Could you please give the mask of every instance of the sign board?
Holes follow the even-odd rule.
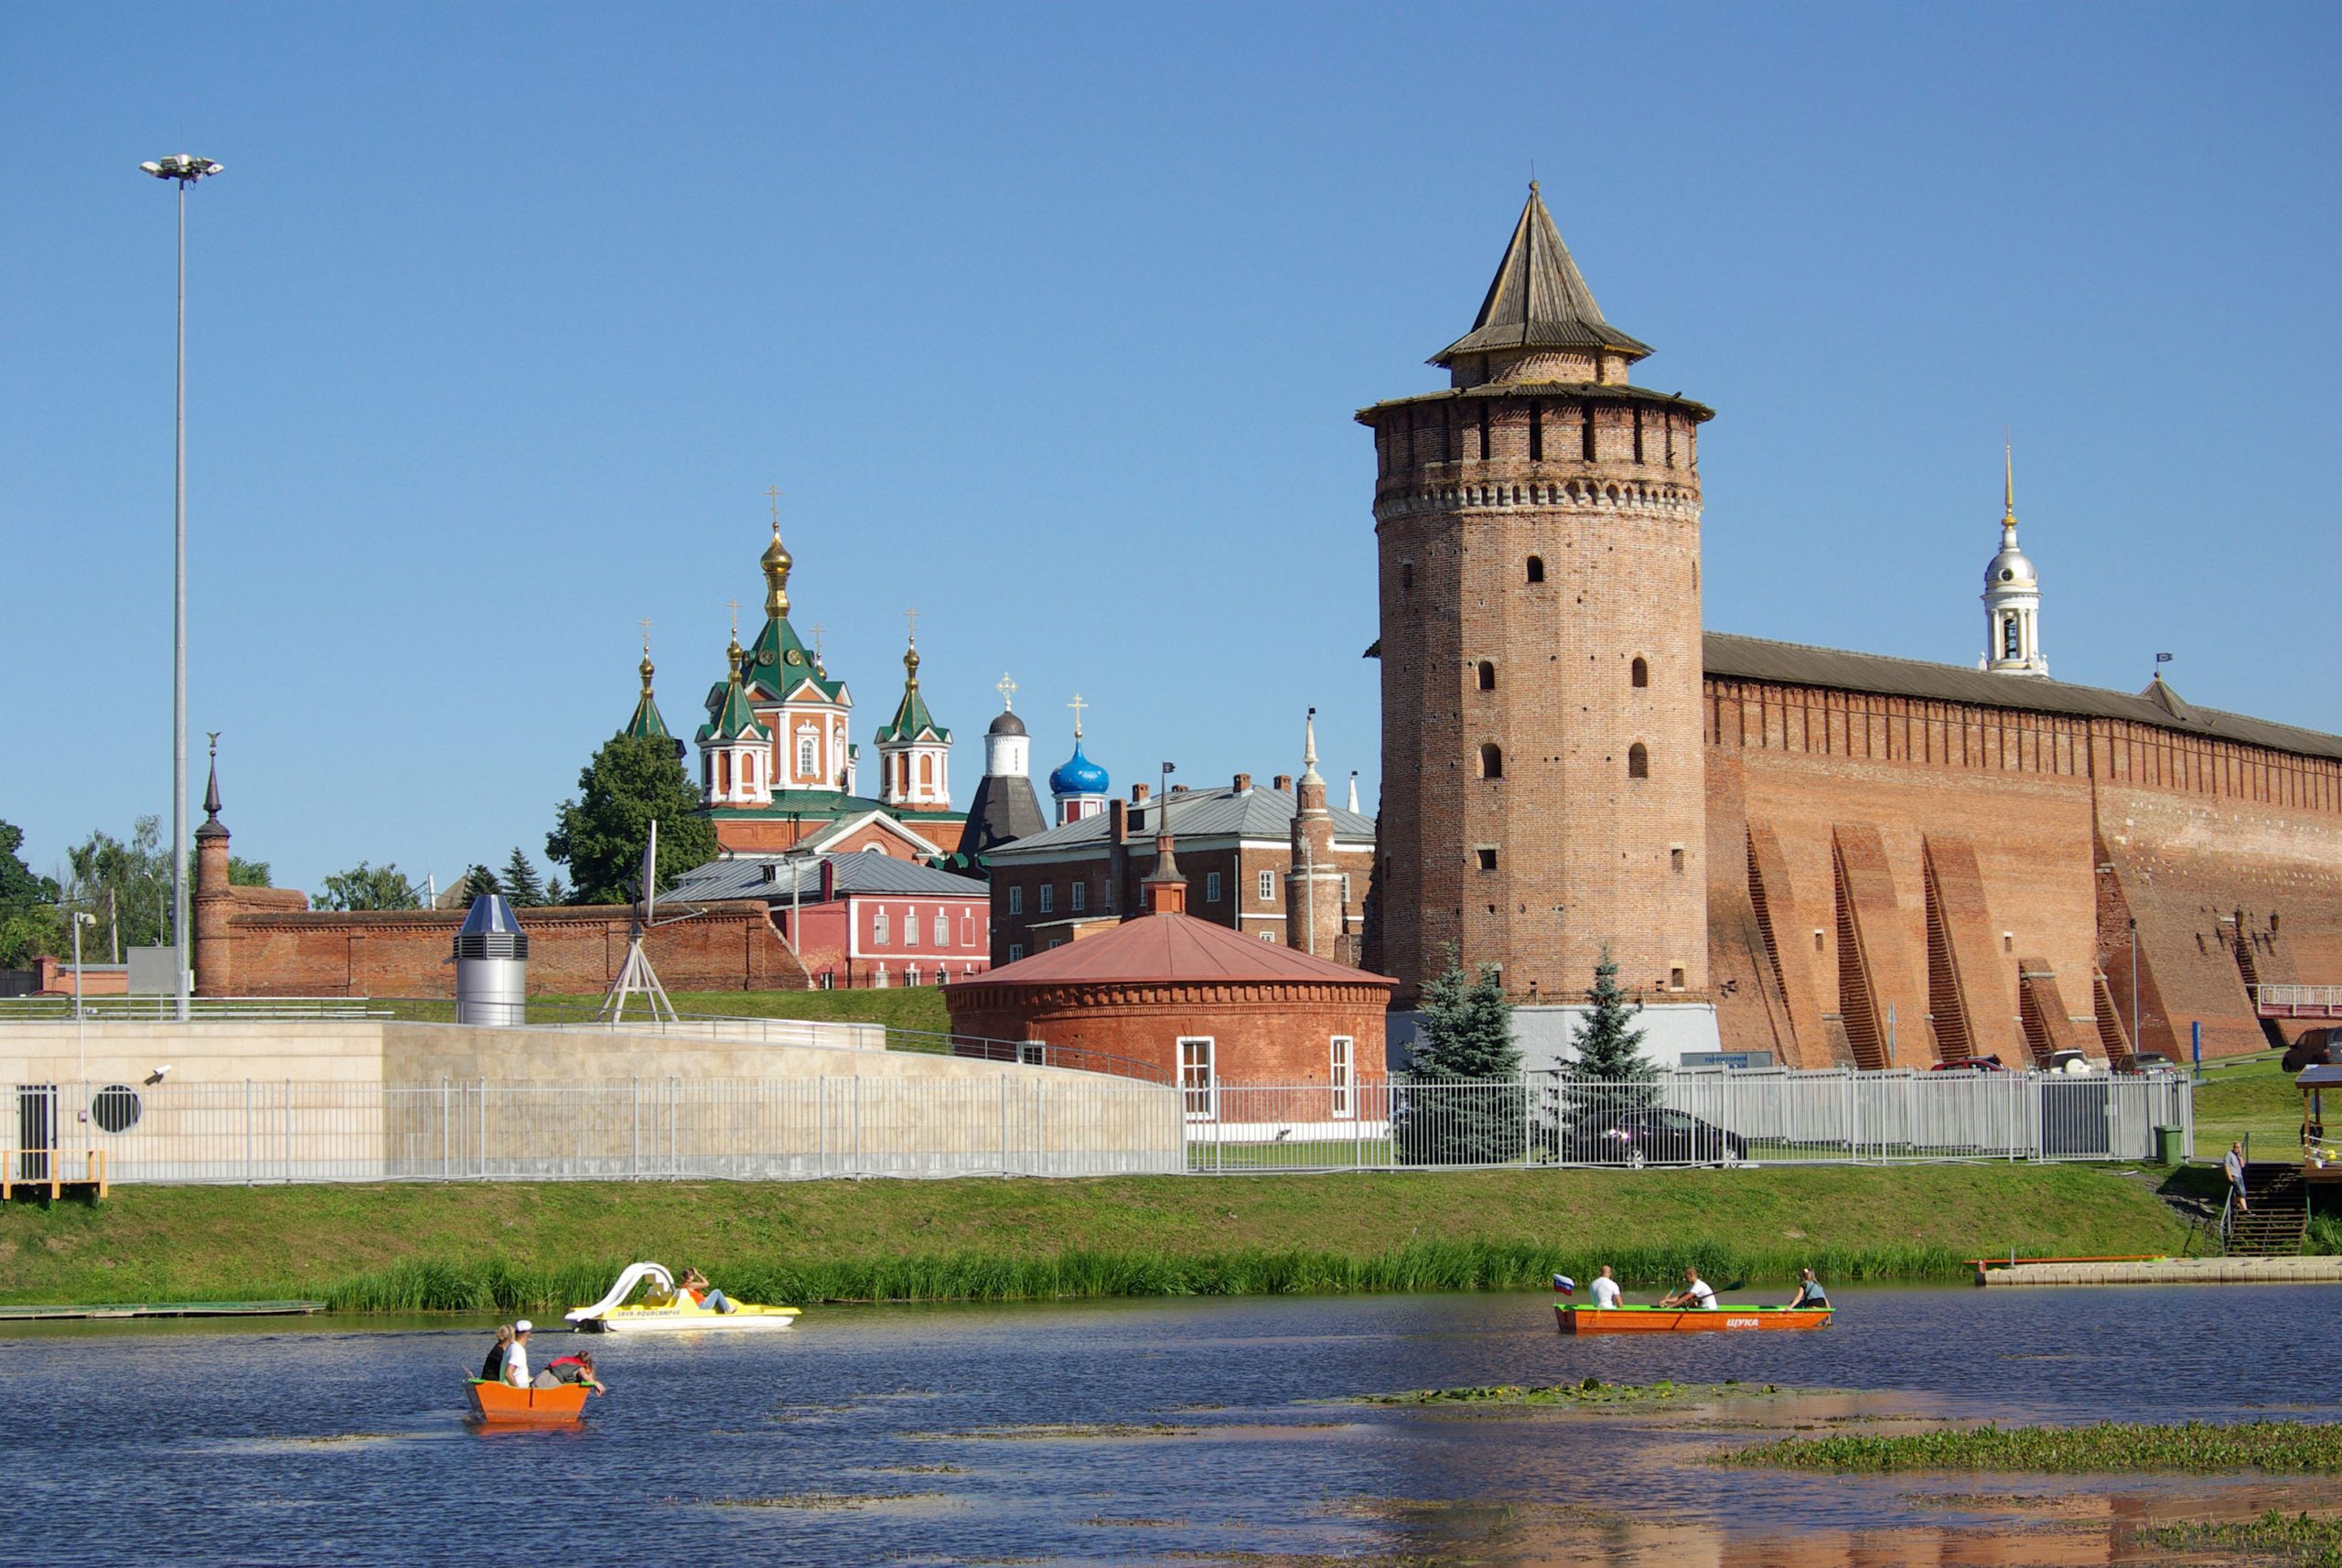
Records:
[[[1684,1052],[1680,1058],[1680,1065],[1684,1069],[1717,1068],[1739,1069],[1770,1069],[1775,1066],[1774,1052],[1753,1050],[1743,1051]]]

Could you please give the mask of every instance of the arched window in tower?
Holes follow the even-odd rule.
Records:
[[[919,782],[923,787],[933,784],[933,759],[930,755],[923,754],[919,757]]]
[[[1581,418],[1582,458],[1589,463],[1597,459],[1597,428],[1595,410],[1592,405],[1581,405]]]
[[[1414,584],[1413,564],[1402,562],[1400,571],[1400,586],[1402,594],[1412,593]]]
[[[1636,689],[1648,688],[1649,682],[1648,662],[1642,656],[1636,656],[1630,663],[1630,685]]]
[[[1638,742],[1630,746],[1628,755],[1628,775],[1630,779],[1647,779],[1649,775],[1649,753],[1646,746]]]
[[[1496,670],[1492,661],[1483,660],[1477,663],[1476,672],[1477,689],[1481,691],[1493,691],[1496,687]]]
[[[800,778],[812,779],[818,772],[815,736],[810,725],[800,730],[797,750],[796,774]]]
[[[1500,779],[1503,776],[1503,763],[1500,746],[1493,743],[1485,743],[1479,748],[1480,776],[1485,779]]]
[[[1545,565],[1541,556],[1531,555],[1527,558],[1526,566],[1526,582],[1531,585],[1541,584],[1545,581]]]
[[[2021,637],[2019,618],[2014,614],[2004,618],[2004,658],[2014,660],[2021,656]]]
[[[1485,400],[1480,400],[1477,413],[1478,447],[1477,455],[1478,460],[1487,461],[1492,455],[1489,403]]]

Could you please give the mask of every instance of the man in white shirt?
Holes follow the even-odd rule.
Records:
[[[1615,1278],[1610,1265],[1605,1264],[1600,1266],[1597,1277],[1591,1282],[1591,1289],[1595,1308],[1618,1308],[1622,1304],[1622,1292]]]
[[[504,1381],[512,1387],[526,1388],[530,1386],[530,1374],[527,1363],[527,1347],[532,1326],[528,1319],[521,1319],[514,1324],[514,1338],[507,1353],[504,1364]]]
[[[1660,1305],[1663,1308],[1691,1308],[1717,1311],[1720,1305],[1714,1290],[1700,1276],[1696,1267],[1687,1267],[1685,1271],[1686,1283],[1683,1289],[1663,1299]]]

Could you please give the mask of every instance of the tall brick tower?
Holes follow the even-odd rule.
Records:
[[[1406,1007],[1454,946],[1467,963],[1499,963],[1532,1064],[1565,1030],[1606,944],[1620,964],[1620,983],[1681,1017],[1647,1016],[1671,1047],[1714,1037],[1708,997],[1697,428],[1713,412],[1700,403],[1629,385],[1628,368],[1653,350],[1605,320],[1534,185],[1471,331],[1431,360],[1451,373],[1450,389],[1375,404],[1356,416],[1375,432],[1383,745],[1376,956]]]

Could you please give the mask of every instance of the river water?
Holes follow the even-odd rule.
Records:
[[[2033,1421],[2328,1414],[2339,1391],[2326,1344],[2342,1290],[2244,1286],[2177,1289],[1839,1291],[1840,1321],[1825,1333],[1571,1339],[1555,1334],[1548,1297],[1517,1294],[1155,1301],[1016,1307],[816,1308],[789,1335],[593,1340],[610,1392],[579,1431],[478,1434],[461,1422],[462,1380],[487,1345],[477,1323],[90,1325],[0,1334],[0,1417],[9,1473],[0,1494],[0,1562],[179,1563],[784,1563],[1483,1562],[1818,1565],[1862,1563],[2097,1563],[2154,1560],[2134,1531],[2158,1519],[2342,1501],[2332,1483],[1848,1478],[1716,1468],[1705,1457],[1728,1444],[1859,1418]],[[1626,1411],[1438,1409],[1341,1403],[1358,1394],[1456,1385],[1553,1383],[1603,1380],[1768,1383],[1861,1392]],[[540,1361],[572,1343],[541,1332]]]

